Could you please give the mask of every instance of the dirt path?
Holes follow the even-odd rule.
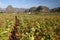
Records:
[[[20,33],[19,29],[18,25],[19,27],[19,19],[18,21],[17,16],[15,16],[15,23],[11,32],[11,34],[9,38],[9,40],[20,40],[20,39],[19,36],[20,38]]]

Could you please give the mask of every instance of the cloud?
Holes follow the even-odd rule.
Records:
[[[1,1],[0,3],[0,8],[2,8],[3,7],[3,3]]]
[[[0,6],[4,5],[2,4],[4,3],[0,2]]]

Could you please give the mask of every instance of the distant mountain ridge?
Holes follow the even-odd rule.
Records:
[[[49,7],[44,6],[32,7],[28,9],[22,8],[15,8],[10,5],[8,7],[4,9],[0,8],[0,12],[2,13],[6,12],[7,13],[14,13],[27,12],[60,12],[60,7],[55,8],[51,9],[47,8]]]
[[[21,12],[25,12],[26,9],[22,8],[15,8],[10,5],[8,7],[4,9],[0,8],[0,12],[12,13],[14,13],[17,12],[15,13]]]
[[[51,12],[60,12],[60,7],[55,8],[51,9]]]

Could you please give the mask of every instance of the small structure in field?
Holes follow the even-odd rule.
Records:
[[[31,13],[32,12],[28,12],[26,13],[30,15]]]
[[[27,13],[30,14],[31,14],[31,12]]]
[[[15,14],[17,13],[12,13]]]

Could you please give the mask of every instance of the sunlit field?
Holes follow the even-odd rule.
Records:
[[[16,15],[19,21],[19,27],[18,25],[19,29],[18,29],[20,32],[20,37],[19,35],[20,40],[60,40],[60,15],[53,15],[55,14],[47,15],[35,15],[21,14],[0,14],[0,40],[9,40],[9,36],[11,35],[11,32],[14,26],[15,22],[15,17]]]

